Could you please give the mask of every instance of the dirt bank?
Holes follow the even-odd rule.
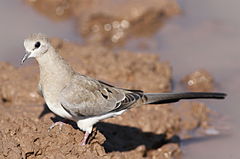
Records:
[[[212,76],[207,70],[201,69],[199,70],[197,70],[185,76],[181,81],[185,86],[188,90],[193,91],[199,92],[204,91],[212,91],[214,90],[214,86],[215,82],[213,77]]]
[[[118,43],[119,44],[123,43],[127,38],[139,36],[146,36],[151,35],[156,32],[163,23],[165,19],[171,16],[179,13],[179,6],[175,0],[130,0],[132,1],[124,0],[53,0],[49,1],[45,0],[40,1],[38,0],[26,0],[26,2],[39,12],[45,15],[53,20],[59,20],[68,19],[73,16],[76,22],[77,26],[76,30],[89,42],[99,42],[108,46]]]
[[[205,104],[194,102],[185,102],[177,106],[171,105],[148,105],[133,109],[119,117],[108,119],[103,122],[96,125],[98,131],[95,132],[89,145],[83,147],[79,145],[84,134],[71,122],[67,122],[71,125],[65,125],[61,131],[57,127],[48,133],[47,129],[52,122],[50,118],[54,121],[61,120],[50,113],[43,106],[43,99],[37,93],[38,69],[37,65],[25,66],[17,68],[5,63],[0,63],[0,121],[1,125],[0,134],[0,158],[96,158],[117,158],[161,158],[165,159],[177,157],[181,152],[179,145],[181,139],[175,134],[179,133],[184,138],[192,137],[189,131],[206,130],[211,126],[208,119],[211,112]],[[141,89],[145,91],[158,92],[171,91],[171,68],[168,63],[159,61],[159,56],[151,54],[135,54],[125,51],[114,53],[106,48],[94,45],[86,45],[82,46],[60,40],[61,39],[53,39],[52,43],[59,51],[62,56],[73,65],[74,69],[82,73],[118,86],[133,89]]]

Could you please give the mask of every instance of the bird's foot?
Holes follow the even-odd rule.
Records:
[[[90,134],[89,132],[85,132],[84,137],[81,143],[81,147],[82,146],[86,145],[88,138]]]
[[[62,130],[62,126],[66,123],[59,121],[54,123],[48,128],[48,132],[49,131],[55,127],[55,126],[59,126],[59,129]]]

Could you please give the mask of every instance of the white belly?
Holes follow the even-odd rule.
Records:
[[[46,104],[47,104],[49,109],[54,113],[59,116],[63,118],[72,119],[72,115],[67,112],[60,104],[59,102],[59,104],[48,102],[46,100]]]
[[[89,118],[83,119],[78,120],[77,123],[78,126],[81,130],[86,131],[90,133],[91,133],[93,125],[99,121],[105,119],[113,117],[120,115],[126,111],[127,110],[122,110],[122,111],[110,113],[104,115],[98,116],[94,116]]]

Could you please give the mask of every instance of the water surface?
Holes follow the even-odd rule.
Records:
[[[0,61],[6,61],[10,62],[16,66],[18,66],[21,58],[24,55],[23,40],[25,38],[32,33],[40,33],[38,32],[44,33],[52,37],[59,37],[65,39],[72,39],[70,40],[81,42],[81,39],[75,31],[74,33],[74,25],[73,20],[70,20],[62,22],[54,22],[49,20],[45,17],[40,15],[36,12],[30,7],[28,5],[24,4],[22,0],[1,0],[0,11],[0,21],[1,19],[0,32],[1,37],[0,40]]]

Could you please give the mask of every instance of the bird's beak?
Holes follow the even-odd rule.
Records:
[[[21,65],[22,64],[27,60],[30,55],[30,52],[26,52],[24,56],[21,61]]]

